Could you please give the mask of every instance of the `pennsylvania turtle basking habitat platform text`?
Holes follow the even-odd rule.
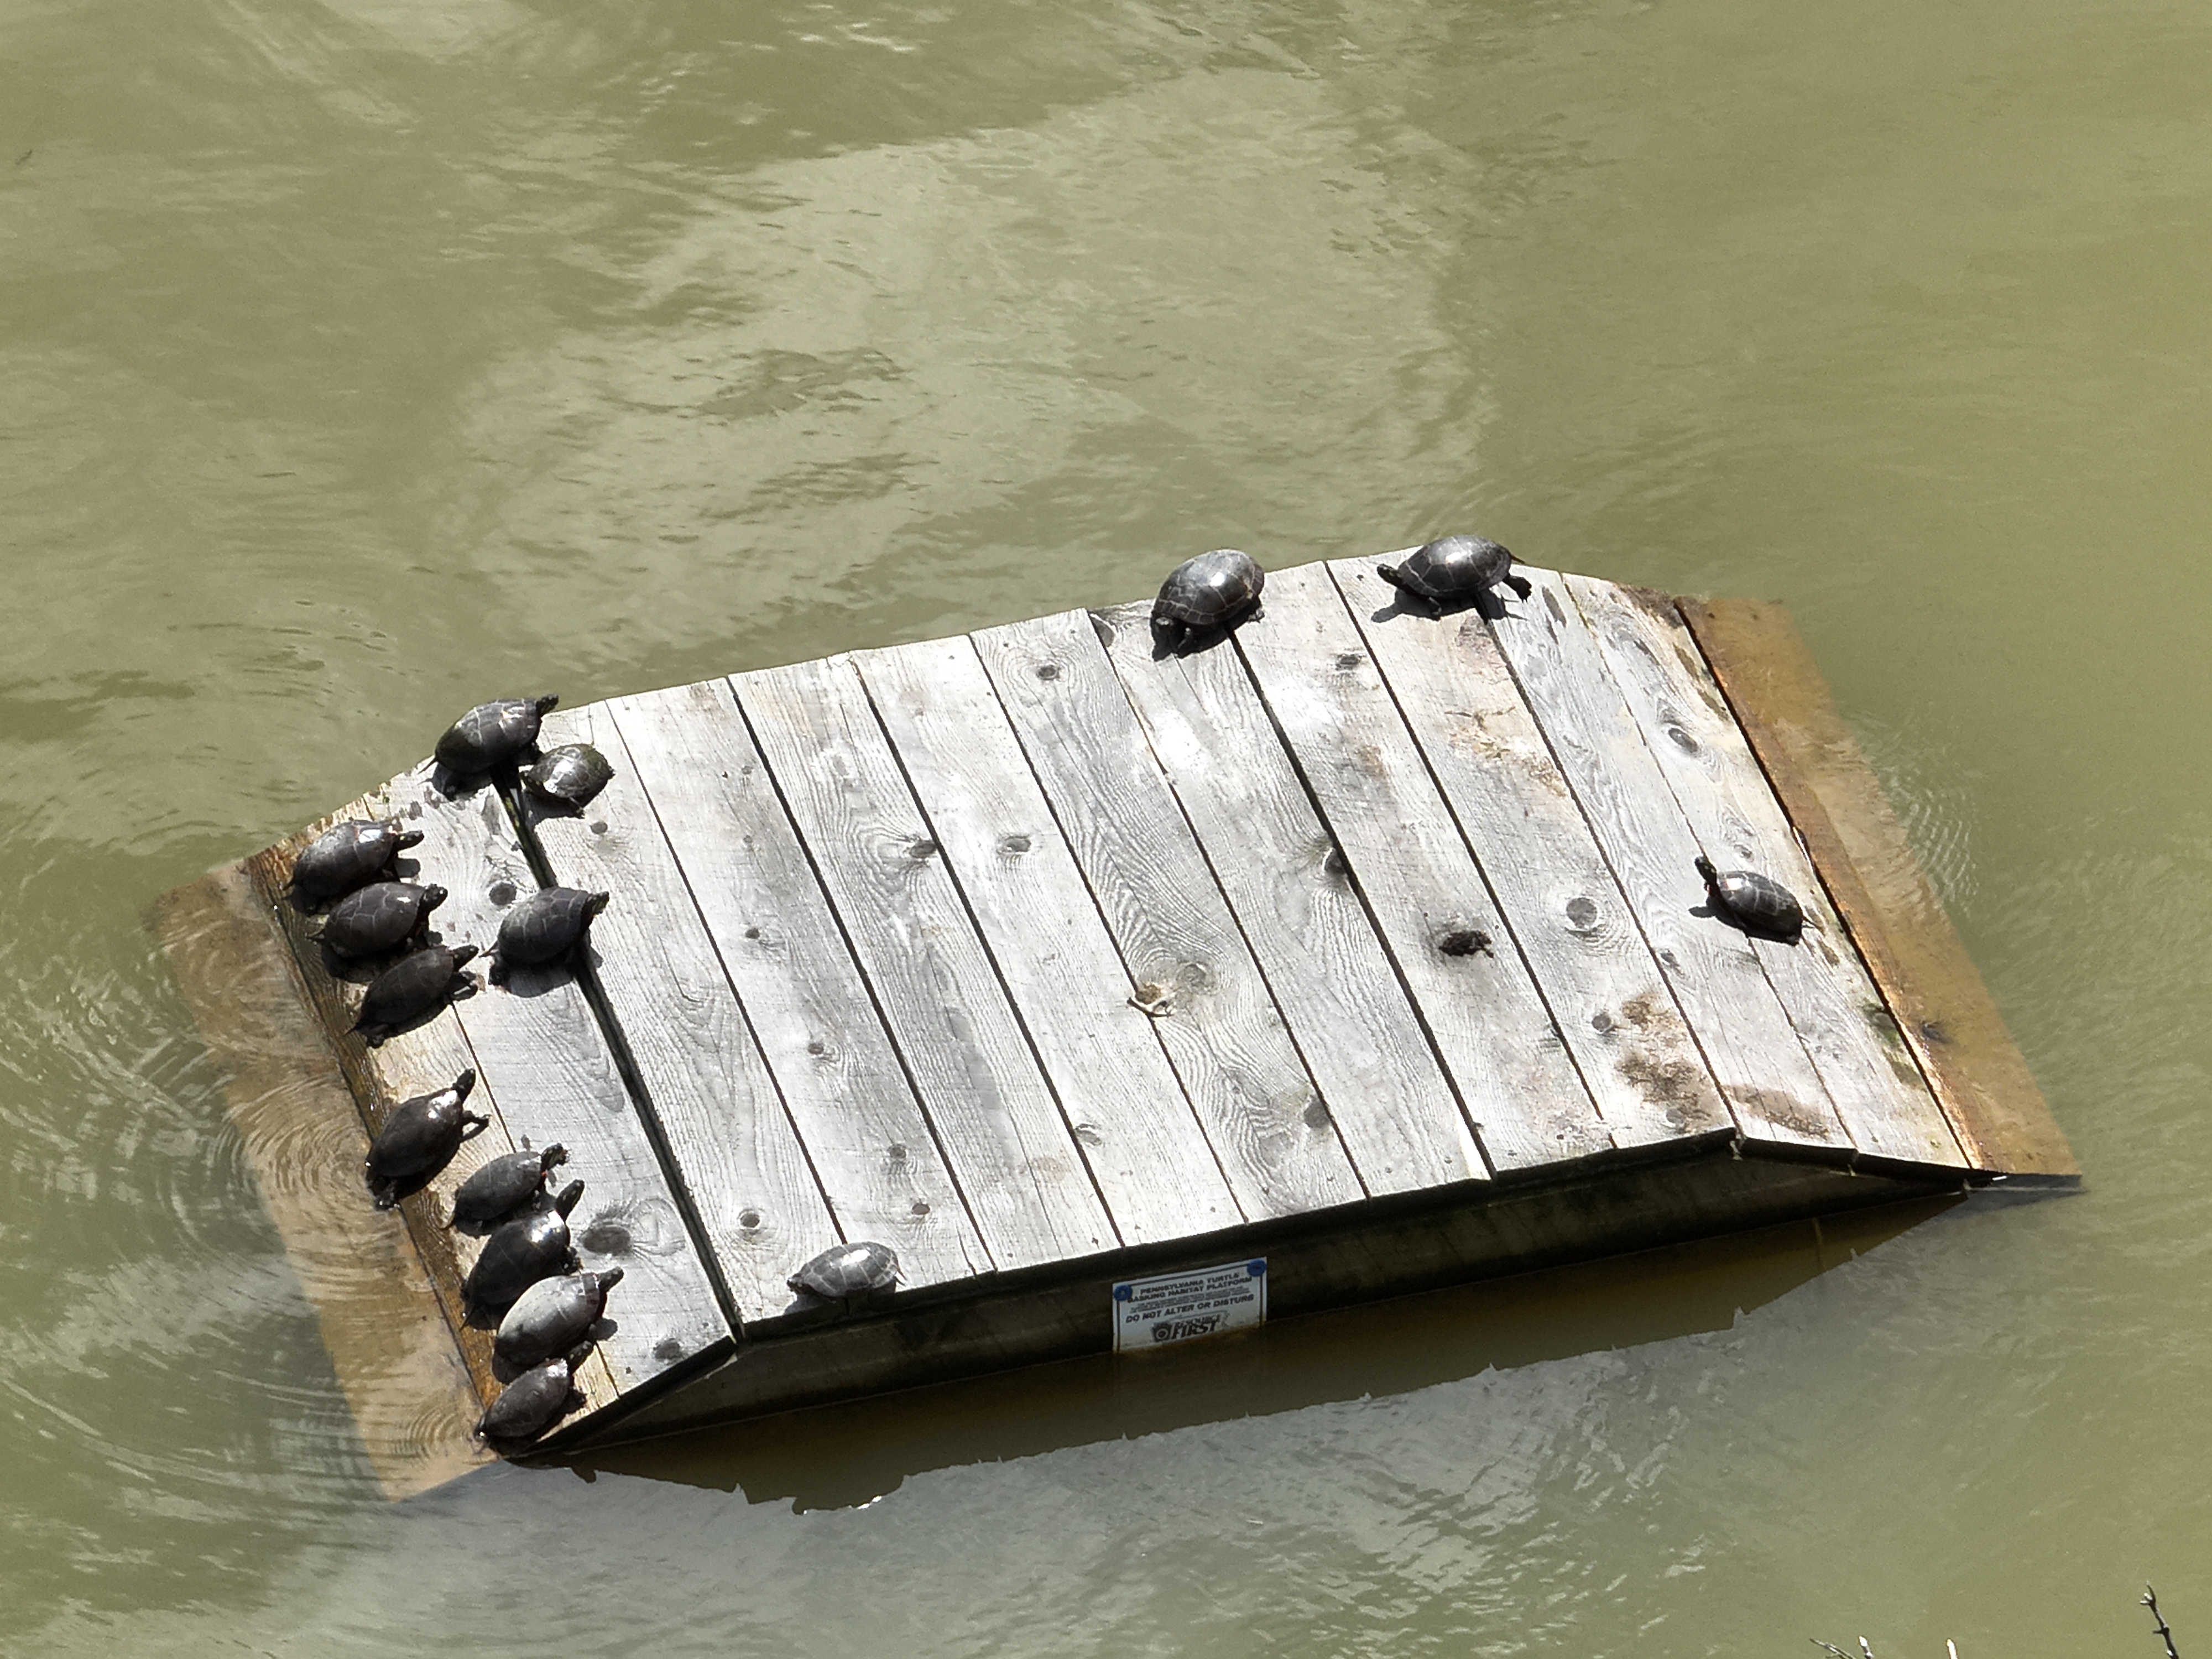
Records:
[[[494,785],[447,793],[428,762],[278,846],[168,896],[155,914],[374,1457],[397,1488],[445,1466],[498,1387],[489,1330],[467,1323],[459,1288],[479,1242],[447,1225],[460,1182],[495,1157],[559,1143],[586,1190],[569,1221],[585,1267],[624,1270],[603,1340],[575,1375],[584,1401],[538,1449],[555,1451],[1006,1368],[1990,1182],[2075,1179],[2072,1158],[1783,611],[1755,602],[1694,601],[1530,568],[1531,591],[1435,613],[1382,581],[1370,557],[1270,572],[1259,614],[1182,653],[1157,648],[1145,603],[752,672],[550,714],[542,742],[592,744],[614,776],[580,811]],[[297,852],[336,818],[398,817],[422,835],[399,867],[447,890],[432,937],[489,949],[508,906],[546,885],[611,893],[577,967],[524,965],[372,1048],[351,1030],[359,999],[283,891]],[[394,1212],[371,1209],[360,1153],[395,1103],[449,1086],[466,1069],[488,1127]],[[896,1252],[896,1294],[842,1316],[786,1281],[826,1247],[866,1240]],[[1710,903],[1698,860],[1776,878],[1803,905],[1795,941],[1746,932]],[[1150,1287],[1157,1322],[1118,1317],[1134,1283],[1210,1273],[1206,1295]]]

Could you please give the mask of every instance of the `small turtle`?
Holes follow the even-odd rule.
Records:
[[[331,906],[319,935],[321,942],[337,956],[350,960],[383,955],[417,939],[428,926],[429,913],[447,898],[447,890],[440,886],[384,880],[354,890]]]
[[[391,1209],[404,1189],[410,1189],[442,1170],[463,1143],[489,1126],[489,1119],[465,1110],[465,1103],[477,1080],[474,1070],[464,1069],[447,1090],[410,1098],[393,1109],[373,1141],[365,1161],[365,1176],[379,1209]]]
[[[888,1247],[871,1241],[835,1246],[808,1261],[786,1281],[789,1288],[826,1303],[841,1304],[849,1312],[890,1296],[899,1273],[896,1254]]]
[[[1401,565],[1378,564],[1377,574],[1394,586],[1438,607],[1445,602],[1473,598],[1502,582],[1523,600],[1533,592],[1530,582],[1510,573],[1514,556],[1503,546],[1478,536],[1454,535],[1433,540],[1420,547]]]
[[[534,748],[543,715],[556,706],[558,696],[548,695],[533,698],[501,700],[481,704],[465,714],[440,738],[434,755],[439,764],[458,779],[473,778],[520,758]]]
[[[1694,866],[1705,883],[1709,904],[1716,910],[1734,919],[1747,931],[1794,943],[1802,933],[1803,915],[1799,902],[1787,888],[1762,873],[1748,871],[1718,872],[1709,859],[1700,854]]]
[[[478,953],[476,945],[449,946],[440,945],[416,951],[376,976],[368,986],[354,1027],[373,1048],[410,1022],[441,1006],[468,983],[460,969]]]
[[[517,1152],[492,1159],[469,1176],[454,1193],[452,1224],[458,1226],[483,1226],[496,1223],[544,1194],[552,1169],[568,1161],[565,1148],[557,1143],[538,1152]]]
[[[574,1375],[591,1353],[593,1344],[585,1341],[561,1357],[549,1359],[517,1376],[483,1413],[477,1426],[477,1436],[487,1441],[517,1446],[536,1439],[579,1401]]]
[[[549,1208],[506,1223],[490,1235],[464,1282],[465,1298],[472,1308],[488,1312],[504,1312],[528,1287],[542,1279],[575,1271],[579,1264],[571,1241],[567,1218],[582,1196],[584,1182],[572,1182]]]
[[[379,821],[348,820],[322,833],[296,857],[289,888],[295,900],[303,904],[331,900],[380,876],[389,876],[396,854],[422,842],[423,832],[406,828],[402,819]]]
[[[567,1351],[586,1336],[604,1314],[608,1293],[624,1276],[618,1266],[601,1273],[588,1271],[540,1280],[525,1291],[502,1318],[494,1340],[497,1358],[517,1369],[536,1365],[553,1354]]]
[[[1155,638],[1168,650],[1179,650],[1193,638],[1234,626],[1257,608],[1266,581],[1265,571],[1243,551],[1224,549],[1210,551],[1186,561],[1170,574],[1156,598],[1151,616]]]
[[[613,778],[614,767],[599,750],[586,743],[562,745],[548,751],[520,777],[522,783],[532,794],[549,803],[580,809],[596,797]]]
[[[492,983],[504,983],[512,967],[546,964],[564,957],[581,940],[592,919],[606,907],[611,895],[554,886],[534,892],[513,906],[503,918],[487,971]]]

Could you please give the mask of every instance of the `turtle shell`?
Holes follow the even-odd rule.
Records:
[[[1189,633],[1228,627],[1249,614],[1261,599],[1266,580],[1265,572],[1249,555],[1237,550],[1215,550],[1187,560],[1169,574],[1154,601],[1151,619],[1156,631],[1175,641]]]
[[[541,1195],[552,1169],[568,1160],[565,1148],[556,1143],[539,1152],[518,1152],[495,1158],[470,1175],[454,1193],[452,1220],[456,1226],[482,1226],[499,1221]]]
[[[1804,916],[1799,901],[1785,886],[1762,873],[1747,870],[1719,872],[1706,859],[1699,858],[1697,869],[1705,880],[1709,902],[1750,931],[1794,940],[1802,932]]]
[[[392,881],[376,882],[346,895],[330,908],[320,935],[321,942],[342,958],[356,959],[385,954],[401,946],[423,927],[430,912],[448,896],[443,887]]]
[[[585,1272],[538,1280],[520,1296],[501,1321],[494,1340],[496,1358],[515,1367],[534,1366],[554,1354],[565,1352],[585,1337],[604,1313],[608,1292],[622,1279],[623,1271],[618,1266],[604,1273]]]
[[[584,1344],[566,1354],[536,1365],[511,1382],[478,1421],[477,1432],[484,1440],[518,1445],[538,1438],[577,1402],[574,1372],[589,1355],[591,1344]]]
[[[549,750],[522,775],[521,782],[533,794],[548,802],[580,809],[602,791],[615,775],[612,765],[599,750],[587,744],[565,744]]]
[[[457,777],[473,777],[518,759],[535,744],[543,715],[557,705],[557,696],[549,695],[533,698],[502,700],[480,704],[463,715],[440,738],[434,755],[438,763]]]
[[[442,1005],[453,993],[462,966],[477,954],[475,945],[451,947],[438,945],[412,953],[369,981],[354,1028],[363,1034],[372,1044]]]
[[[550,1208],[505,1223],[489,1236],[464,1281],[464,1296],[473,1308],[503,1312],[529,1287],[542,1279],[573,1271],[577,1264],[567,1218],[583,1193],[584,1182],[573,1182]]]
[[[392,1110],[373,1141],[365,1161],[365,1176],[381,1208],[390,1208],[401,1188],[428,1178],[444,1168],[464,1142],[489,1125],[489,1119],[465,1110],[465,1104],[477,1079],[473,1070],[463,1070],[447,1089],[408,1099]]]
[[[850,1305],[891,1291],[898,1276],[898,1262],[895,1251],[884,1245],[870,1241],[834,1246],[807,1262],[787,1280],[789,1288],[830,1302],[843,1302]]]
[[[339,896],[387,872],[398,852],[420,843],[424,835],[396,819],[380,821],[350,820],[337,824],[317,837],[296,858],[289,881],[294,897],[304,902],[322,902]]]
[[[1473,596],[1506,578],[1513,564],[1512,555],[1504,546],[1478,536],[1452,535],[1430,541],[1397,566],[1380,565],[1376,570],[1385,580],[1422,598],[1439,601]]]
[[[534,892],[514,905],[503,918],[489,971],[495,982],[503,981],[512,966],[548,963],[565,955],[583,938],[592,919],[607,905],[610,894],[554,886]]]

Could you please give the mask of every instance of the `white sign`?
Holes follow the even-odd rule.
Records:
[[[1266,1317],[1267,1260],[1256,1258],[1185,1273],[1118,1283],[1112,1287],[1115,1352],[1152,1348],[1261,1324]]]

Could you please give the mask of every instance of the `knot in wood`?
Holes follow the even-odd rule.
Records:
[[[516,896],[517,890],[513,883],[502,880],[493,884],[488,891],[488,897],[494,905],[503,907],[511,903]]]
[[[1061,672],[1060,665],[1055,662],[1048,661],[1037,665],[1035,671],[1036,677],[1041,680],[1048,681],[1057,680]]]
[[[1568,902],[1565,908],[1570,926],[1574,931],[1585,933],[1594,930],[1599,920],[1599,907],[1594,900],[1585,896],[1577,896]]]
[[[1489,935],[1481,929],[1468,926],[1449,927],[1439,936],[1437,941],[1437,948],[1443,954],[1453,957],[1464,957],[1478,952],[1489,953],[1492,942]]]
[[[745,1231],[757,1230],[762,1224],[762,1216],[757,1210],[748,1209],[741,1212],[738,1218],[739,1226]]]
[[[1000,848],[1002,853],[1017,855],[1030,851],[1032,844],[1030,836],[1020,834],[1012,834],[1003,837],[1000,843]]]
[[[939,850],[938,843],[928,836],[919,836],[910,842],[906,849],[907,857],[917,862],[925,860],[934,855]]]

